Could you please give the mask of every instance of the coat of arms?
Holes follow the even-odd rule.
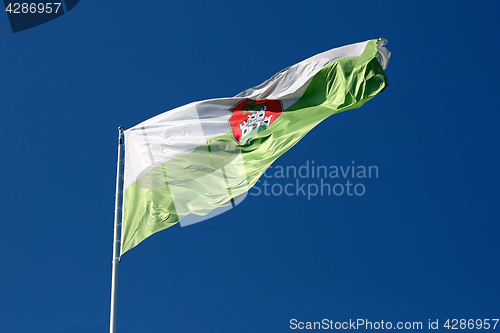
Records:
[[[268,128],[281,114],[284,109],[280,100],[256,99],[244,99],[231,109],[230,110],[232,115],[229,121],[233,136],[238,143],[245,144],[254,138],[256,134]]]

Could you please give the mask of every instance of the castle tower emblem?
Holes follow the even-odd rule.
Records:
[[[239,103],[230,110],[232,114],[229,121],[233,136],[238,143],[244,144],[250,141],[260,132],[265,130],[281,115],[283,108],[281,101],[277,100],[259,99],[245,99]]]

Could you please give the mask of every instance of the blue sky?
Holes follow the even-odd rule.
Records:
[[[308,162],[328,166],[378,166],[378,177],[350,180],[364,185],[367,191],[361,196],[248,196],[241,205],[214,219],[183,228],[177,226],[153,235],[121,258],[118,285],[118,332],[290,332],[290,320],[343,322],[360,318],[375,322],[424,322],[439,320],[440,331],[446,319],[488,319],[500,317],[499,174],[498,97],[498,2],[392,1],[364,2],[303,1],[201,2],[103,2],[82,0],[71,12],[40,26],[13,35],[6,14],[0,16],[0,95],[1,139],[0,244],[0,332],[99,332],[108,330],[110,295],[117,127],[129,128],[157,114],[192,101],[232,96],[265,80],[280,70],[330,48],[381,37],[387,38],[392,57],[386,72],[390,87],[361,108],[329,117],[277,161],[275,165],[300,167]],[[290,180],[269,179],[274,183],[285,184]]]

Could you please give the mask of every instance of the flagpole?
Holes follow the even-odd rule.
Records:
[[[123,174],[122,176],[123,165],[122,161],[123,129],[120,125],[119,129],[118,150],[117,175],[116,182],[115,205],[114,228],[113,249],[112,272],[111,298],[110,317],[110,333],[116,333],[116,314],[117,292],[117,286],[118,264],[120,260],[119,254],[120,250],[119,222],[121,214],[120,203],[121,203],[122,183]]]

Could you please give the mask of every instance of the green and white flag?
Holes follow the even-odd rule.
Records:
[[[316,125],[333,114],[360,107],[364,103],[385,89],[388,84],[384,71],[391,53],[384,47],[386,39],[378,39],[336,48],[314,56],[281,71],[262,84],[244,91],[234,97],[208,100],[192,103],[163,113],[145,121],[125,131],[125,157],[123,215],[121,239],[121,254],[125,253],[152,234],[167,228],[179,222],[184,225],[195,223],[221,213],[241,201],[249,190],[272,163],[295,144]]]

